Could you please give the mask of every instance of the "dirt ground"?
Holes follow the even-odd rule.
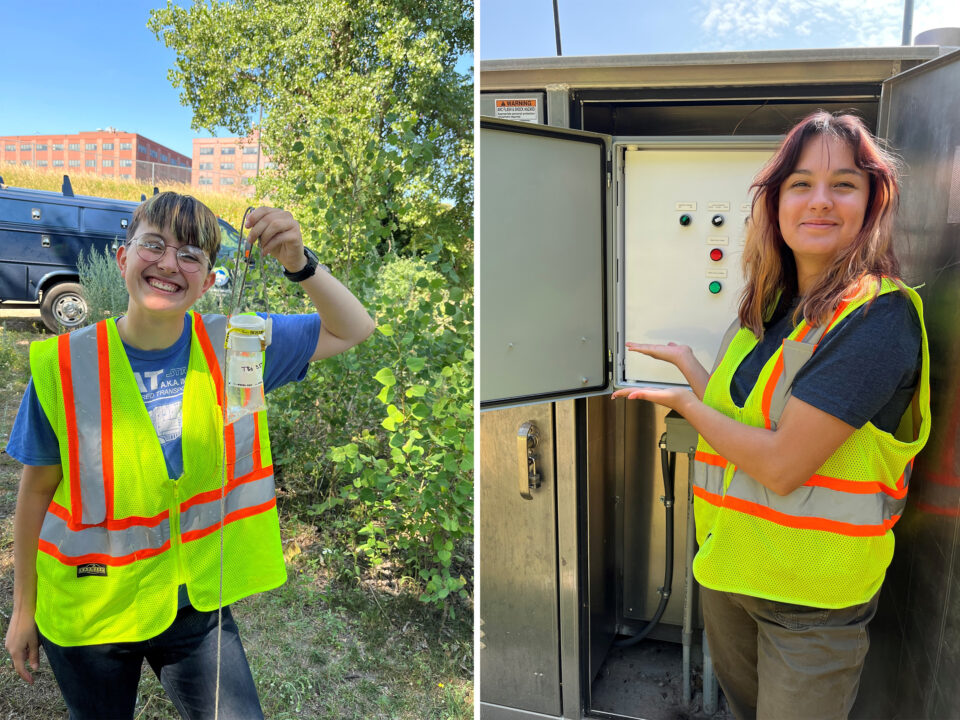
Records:
[[[641,720],[734,720],[719,692],[717,712],[709,715],[703,712],[702,679],[702,665],[696,647],[691,670],[691,703],[686,707],[682,700],[682,647],[676,643],[647,639],[632,647],[611,650],[593,682],[591,694],[591,709]]]

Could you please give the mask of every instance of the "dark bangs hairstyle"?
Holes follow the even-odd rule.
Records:
[[[134,238],[138,227],[142,223],[146,223],[162,231],[168,228],[181,245],[194,245],[201,248],[210,258],[210,268],[214,267],[220,246],[221,236],[219,224],[215,215],[207,206],[192,196],[166,191],[150,197],[139,205],[134,211],[131,222],[127,230],[127,244]]]
[[[794,314],[794,324],[802,317],[815,326],[827,321],[843,298],[866,292],[878,293],[880,278],[887,276],[899,283],[900,267],[892,246],[892,226],[899,200],[898,163],[894,156],[882,148],[857,116],[817,111],[792,128],[775,155],[759,173],[751,187],[753,193],[751,217],[747,225],[745,247],[742,260],[746,284],[740,298],[739,317],[741,325],[748,328],[758,337],[763,337],[764,321],[772,314],[778,295],[790,302],[798,293],[796,264],[792,252],[785,242],[779,226],[778,213],[781,186],[795,169],[802,151],[808,141],[820,138],[837,138],[851,148],[855,163],[869,178],[868,200],[862,228],[852,243],[839,252],[832,265],[817,280],[802,299]]]

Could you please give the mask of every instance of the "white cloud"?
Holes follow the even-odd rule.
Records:
[[[858,47],[899,45],[903,15],[903,0],[756,0],[701,0],[699,4],[700,24],[706,49],[714,50],[786,48],[791,47]],[[914,18],[938,17],[944,13],[948,4],[957,4],[957,0],[918,0]],[[942,6],[928,13],[926,6]],[[914,28],[922,27],[915,19]]]
[[[947,27],[960,28],[960,2],[956,0],[917,0],[914,11],[913,26],[913,32],[914,36],[924,31],[939,28]]]

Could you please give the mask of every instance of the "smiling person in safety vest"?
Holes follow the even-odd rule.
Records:
[[[221,234],[214,213],[192,197],[164,191],[138,206],[116,259],[130,296],[126,315],[31,345],[31,376],[6,451],[24,465],[14,522],[15,564],[14,607],[5,643],[18,674],[33,683],[25,663],[38,667],[38,633],[73,719],[133,718],[141,662],[146,658],[183,717],[213,717],[216,704],[221,718],[262,718],[261,706],[228,603],[283,584],[286,577],[279,532],[266,412],[251,413],[223,427],[225,317],[196,315],[189,308],[212,284]],[[248,215],[249,240],[282,263],[286,277],[304,289],[318,313],[272,317],[272,341],[264,353],[264,390],[302,379],[310,362],[342,352],[367,338],[375,325],[358,300],[305,250],[298,223],[289,212],[261,206]],[[221,593],[221,511],[224,518]]]
[[[853,706],[868,645],[867,630],[894,547],[892,528],[903,511],[913,458],[925,444],[930,428],[928,347],[919,295],[902,283],[890,236],[899,195],[894,163],[856,117],[817,112],[797,124],[755,180],[753,206],[743,258],[746,281],[737,318],[724,337],[713,372],[706,372],[686,346],[627,344],[627,349],[675,364],[692,389],[618,389],[613,396],[649,400],[679,411],[700,433],[692,477],[698,549],[693,568],[701,587],[705,628],[719,682],[736,718],[846,718]]]

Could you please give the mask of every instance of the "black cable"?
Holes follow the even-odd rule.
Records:
[[[674,545],[674,514],[676,453],[670,452],[666,449],[665,432],[661,437],[659,442],[664,490],[665,520],[665,572],[663,586],[659,589],[661,598],[653,618],[635,635],[614,643],[614,647],[621,648],[633,646],[646,638],[659,622],[666,608],[672,589]]]

